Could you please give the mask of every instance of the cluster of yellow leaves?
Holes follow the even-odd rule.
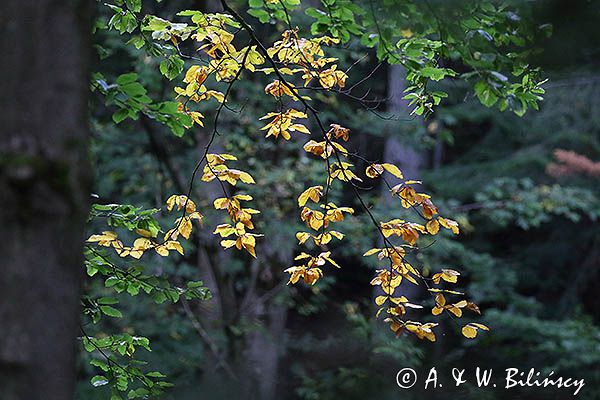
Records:
[[[204,83],[211,72],[206,66],[191,66],[188,70],[183,81],[187,84],[185,88],[177,87],[174,89],[177,94],[177,98],[185,98],[188,100],[179,103],[179,110],[184,112],[190,116],[193,122],[204,127],[202,119],[204,115],[197,111],[192,111],[187,105],[189,101],[197,103],[213,98],[220,102],[225,101],[224,96],[221,92],[207,89]]]
[[[253,178],[249,173],[236,169],[230,168],[226,165],[226,161],[233,161],[237,160],[237,157],[227,153],[223,154],[207,154],[206,159],[206,164],[203,170],[202,181],[209,182],[216,178],[222,181],[224,181],[234,186],[240,181],[247,184],[254,184],[255,182]]]
[[[241,222],[237,222],[235,226],[228,224],[222,224],[217,226],[213,234],[218,234],[224,238],[234,235],[235,239],[221,240],[221,246],[226,249],[230,248],[234,246],[239,250],[244,249],[255,258],[256,256],[255,249],[256,241],[256,237],[259,237],[263,235],[246,232],[245,225]]]
[[[379,286],[385,295],[376,297],[375,302],[379,307],[389,301],[388,306],[385,310],[389,314],[400,317],[405,314],[405,308],[406,304],[397,304],[396,298],[404,299],[404,296],[396,297],[395,292],[405,278],[413,284],[418,285],[417,278],[420,278],[420,273],[405,259],[405,248],[398,246],[393,247],[379,248],[370,249],[363,256],[371,256],[376,254],[379,260],[388,260],[390,265],[388,269],[378,269],[376,276],[369,282],[374,286]],[[377,316],[385,309],[379,308]],[[412,304],[406,300],[398,303],[405,303]],[[418,308],[411,305],[410,308]]]
[[[331,45],[339,42],[339,40],[325,36],[311,39],[300,38],[297,30],[289,30],[283,33],[282,40],[276,42],[272,47],[268,49],[268,54],[286,66],[295,65],[300,68],[291,70],[287,69],[290,73],[301,72],[305,87],[316,77],[322,87],[326,89],[330,89],[336,86],[343,88],[347,79],[347,75],[344,71],[338,70],[336,64],[330,64],[338,60],[337,58],[329,57],[325,57],[322,45]]]
[[[246,231],[254,229],[254,225],[252,221],[252,216],[261,212],[255,209],[242,207],[240,201],[249,201],[253,199],[250,195],[238,194],[230,197],[216,198],[213,204],[215,209],[220,210],[226,210],[233,224],[224,224],[218,225],[213,233],[218,234],[223,238],[227,238],[234,235],[236,239],[224,239],[220,243],[223,248],[228,249],[235,246],[238,250],[244,249],[255,258],[256,256],[255,248],[256,242],[256,237],[261,237],[262,235]],[[239,170],[230,168],[226,165],[226,161],[233,161],[238,160],[234,155],[226,154],[207,154],[206,159],[206,164],[203,170],[202,180],[207,182],[217,179],[228,183],[234,186],[240,181],[247,184],[253,184],[255,182],[251,175],[246,172]]]
[[[230,198],[219,198],[214,201],[214,207],[218,210],[225,209],[229,214],[231,219],[235,222],[239,222],[249,229],[254,229],[254,226],[251,220],[252,216],[261,212],[251,208],[242,208],[240,202],[241,201],[249,201],[253,198],[249,195],[238,194],[240,195],[235,195]]]
[[[406,249],[415,249],[420,235],[437,235],[442,227],[458,235],[459,229],[457,222],[439,215],[438,209],[427,193],[418,193],[415,188],[419,181],[407,180],[390,188],[391,194],[400,199],[402,207],[415,210],[425,221],[421,224],[397,218],[379,224],[386,247],[370,249],[364,256],[377,255],[379,261],[389,261],[389,268],[379,269],[370,284],[380,287],[385,295],[376,297],[375,302],[380,308],[377,315],[385,310],[391,330],[396,333],[409,332],[421,339],[435,340],[433,329],[437,324],[403,320],[408,308],[422,308],[395,292],[405,279],[414,285],[425,279],[406,259]],[[265,93],[277,98],[281,106],[279,112],[271,112],[259,119],[270,121],[260,129],[266,131],[266,137],[290,139],[295,132],[310,134],[309,129],[297,120],[308,118],[306,113],[290,107],[284,103],[286,97],[294,101],[311,99],[299,93],[310,84],[319,86],[328,91],[344,88],[348,77],[338,66],[336,58],[326,56],[323,48],[339,41],[326,36],[308,39],[298,36],[298,29],[284,31],[280,39],[267,49],[268,56],[278,64],[277,77],[265,86]],[[340,207],[327,200],[327,193],[334,180],[351,183],[362,180],[353,171],[353,165],[342,158],[350,154],[339,141],[348,141],[349,129],[333,123],[321,141],[310,140],[302,146],[306,152],[321,158],[327,162],[327,186],[310,186],[297,197],[301,220],[314,232],[297,232],[296,237],[302,246],[311,242],[322,250],[316,257],[304,252],[295,259],[302,262],[285,270],[290,276],[289,283],[295,284],[301,279],[311,286],[323,275],[322,267],[328,263],[339,267],[331,258],[325,246],[334,238],[342,241],[344,234],[331,228],[332,224],[343,220],[346,214],[354,214],[351,207]],[[203,44],[199,48],[211,58],[207,66],[191,66],[184,79],[185,88],[176,88],[177,96],[187,99],[179,105],[197,125],[202,125],[202,113],[188,109],[188,102],[198,102],[214,98],[220,102],[226,101],[222,93],[209,89],[204,85],[208,77],[214,75],[216,81],[233,81],[243,69],[252,72],[260,71],[270,76],[276,72],[273,68],[257,68],[267,61],[254,45],[237,50],[234,44],[236,22],[224,14],[197,14],[192,19],[196,26],[191,37]],[[247,231],[254,228],[252,217],[258,210],[242,207],[241,202],[252,199],[247,194],[215,199],[214,205],[216,209],[227,211],[233,223],[218,225],[214,232],[222,237],[221,245],[226,248],[244,249],[255,257],[256,234]],[[227,167],[227,161],[237,160],[234,156],[227,154],[209,154],[203,171],[202,180],[207,182],[216,179],[235,185],[240,182],[252,184],[254,180],[248,173]],[[438,315],[446,311],[456,317],[462,316],[463,308],[479,312],[478,306],[464,300],[449,304],[442,293],[457,295],[462,293],[443,289],[428,288],[435,296],[435,306],[431,313]],[[402,171],[395,165],[388,163],[372,163],[366,167],[365,175],[372,179],[391,175],[398,179],[404,179]],[[452,269],[444,269],[430,279],[437,285],[441,282],[456,283],[460,274]],[[478,329],[488,330],[484,325],[471,323],[462,328],[466,337],[476,337]],[[304,88],[282,80],[283,74],[292,77],[301,76]],[[103,245],[120,247],[116,238],[110,235],[101,237]],[[183,232],[178,229],[175,233],[186,236],[188,223],[182,218],[178,224],[185,227]],[[390,240],[396,235],[406,244],[392,246]],[[148,246],[146,242],[139,241],[139,247]],[[319,206],[311,208],[309,202]]]
[[[391,188],[391,194],[399,198],[404,208],[414,208],[425,221],[425,225],[397,218],[386,222],[380,222],[380,230],[386,241],[386,248],[374,248],[366,252],[364,256],[377,255],[379,260],[386,260],[390,266],[385,269],[379,269],[370,284],[379,287],[384,294],[374,299],[377,306],[387,305],[378,310],[377,315],[384,311],[390,316],[384,320],[390,324],[390,329],[397,334],[404,332],[412,333],[420,339],[436,340],[434,330],[436,323],[422,323],[403,320],[407,308],[421,308],[421,306],[412,304],[403,296],[398,296],[396,292],[404,279],[414,284],[419,284],[419,280],[426,280],[406,259],[406,248],[415,249],[420,235],[438,235],[441,225],[455,234],[459,234],[459,227],[455,221],[442,217],[428,194],[417,192],[413,186],[422,182],[407,180]],[[464,308],[480,314],[479,309],[474,303],[463,300],[449,304],[442,292],[459,296],[461,292],[430,288],[430,292],[435,293],[435,305],[432,310],[432,315],[437,316],[446,311],[454,317],[462,317]],[[364,173],[370,178],[382,177],[386,172],[402,180],[404,175],[397,166],[387,163],[369,165]],[[439,273],[433,274],[431,281],[437,285],[442,281],[453,284],[457,283],[460,273],[452,269],[442,269]],[[463,336],[470,338],[476,337],[476,329],[484,329],[481,324],[468,324],[463,330]],[[392,246],[387,239],[393,236],[401,238],[406,244],[402,246]]]
[[[300,217],[307,227],[317,232],[297,232],[296,237],[302,246],[311,238],[315,245],[321,247],[325,246],[334,238],[340,240],[344,239],[344,234],[336,230],[329,229],[332,223],[343,221],[347,214],[353,214],[354,210],[349,207],[340,207],[332,202],[320,203],[325,193],[322,185],[308,187],[298,196],[298,206],[301,210]],[[311,140],[304,145],[305,150],[324,159],[328,159],[337,151],[339,155],[344,156],[348,153],[340,144],[333,141],[336,139],[349,140],[349,129],[333,123],[330,130],[325,135],[326,140],[320,143]],[[298,259],[302,260],[310,257],[310,261],[300,266],[294,266],[285,270],[290,274],[290,283],[296,283],[301,278],[307,283],[312,285],[324,274],[319,267],[327,261],[335,266],[340,267],[329,257],[331,252],[325,252],[316,257],[312,257],[305,253],[301,254]],[[357,178],[348,168],[351,164],[345,163],[327,163],[331,164],[328,172],[327,185],[329,186],[335,177],[341,180]],[[319,209],[313,209],[306,205],[309,201],[319,205]],[[336,169],[334,165],[342,165]],[[343,172],[340,168],[344,168]]]
[[[393,319],[389,319],[390,324],[390,328],[397,336],[401,335],[404,331],[408,331],[416,336],[420,339],[428,339],[429,341],[436,342],[436,337],[432,329],[438,325],[437,323],[422,323],[414,321],[404,321]]]
[[[251,71],[255,71],[257,66],[261,65],[266,61],[255,46],[247,46],[238,50],[233,43],[236,33],[230,31],[239,26],[229,15],[216,13],[210,14],[195,12],[192,18],[194,25],[190,26],[186,24],[171,24],[171,26],[182,26],[186,29],[171,29],[168,37],[160,37],[177,45],[179,39],[184,40],[189,37],[201,43],[198,50],[204,52],[209,58],[207,65],[192,65],[187,71],[183,81],[187,84],[184,88],[180,87],[174,88],[178,99],[186,99],[179,104],[179,109],[189,115],[194,123],[203,126],[202,120],[203,116],[200,112],[192,110],[187,106],[190,101],[196,103],[213,98],[222,103],[225,99],[225,95],[218,91],[208,89],[205,85],[207,78],[213,74],[216,81],[231,81],[240,73],[242,68]]]
[[[339,207],[330,202],[326,205],[320,205],[320,207],[327,210],[325,212],[314,210],[306,206],[303,207],[300,214],[301,220],[310,228],[318,232],[322,228],[328,228],[331,222],[338,222],[344,220],[344,213],[353,214],[354,210],[349,207]]]
[[[339,269],[340,267],[337,263],[330,258],[330,252],[323,252],[316,256],[312,256],[306,253],[302,252],[299,256],[295,257],[295,260],[309,260],[300,266],[294,266],[289,268],[284,271],[290,274],[290,278],[288,284],[290,283],[294,284],[298,282],[301,277],[308,285],[314,285],[319,278],[323,276],[321,266],[323,266],[327,261]]]
[[[306,113],[290,108],[284,112],[276,113],[269,113],[259,119],[261,120],[273,118],[267,125],[261,128],[261,130],[267,130],[266,137],[273,136],[276,138],[280,135],[286,140],[291,139],[291,132],[298,132],[306,134],[310,134],[310,133],[307,127],[294,121],[295,119],[299,118],[303,119],[307,117]]]
[[[457,222],[455,221],[438,215],[438,209],[432,201],[430,195],[423,193],[417,193],[412,185],[421,183],[420,181],[408,180],[395,186],[390,189],[392,195],[400,198],[401,204],[404,208],[412,208],[420,206],[420,212],[423,217],[428,220],[426,227],[427,232],[433,235],[438,233],[440,226],[450,230],[455,234],[459,234],[459,227]],[[386,168],[389,172],[400,178],[403,174],[398,170],[399,175]]]
[[[145,230],[139,230],[135,231],[142,236],[134,240],[132,246],[125,246],[116,233],[111,231],[105,231],[100,234],[91,235],[86,242],[95,243],[104,247],[112,247],[119,256],[124,257],[129,256],[139,260],[146,250],[153,250],[161,256],[168,256],[171,250],[175,251],[183,255],[184,251],[182,246],[178,239],[179,235],[183,236],[185,239],[189,239],[193,227],[192,220],[200,221],[203,217],[196,209],[195,203],[185,195],[171,195],[166,203],[168,211],[173,211],[176,205],[178,211],[184,209],[184,215],[176,220],[173,228],[165,233],[162,241],[160,241],[149,232]]]

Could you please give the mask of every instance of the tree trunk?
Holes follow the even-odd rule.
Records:
[[[280,364],[280,356],[285,347],[284,336],[287,317],[287,306],[271,301],[263,301],[257,298],[247,312],[250,321],[254,320],[260,327],[249,333],[246,339],[247,344],[243,354],[242,367],[242,387],[248,399],[273,400],[278,398],[277,393],[278,379],[281,375],[279,370]]]
[[[88,125],[87,120],[89,39],[91,28],[90,12],[92,3],[88,0],[69,1],[47,0],[3,0],[0,4],[0,71],[3,92],[0,96],[0,175],[0,251],[3,269],[0,275],[0,397],[5,400],[68,399],[73,397],[79,314],[79,302],[82,273],[82,251],[85,221],[89,210],[90,169],[87,162]]]
[[[388,136],[385,143],[384,158],[385,162],[396,164],[401,170],[405,178],[410,179],[419,179],[419,172],[423,162],[423,158],[422,154],[409,144],[408,140],[402,138],[402,132],[394,133]],[[406,87],[405,80],[405,71],[401,65],[390,65],[388,72],[388,96],[389,100],[388,107],[388,112],[397,115],[408,115],[409,109],[408,102],[402,99]],[[401,130],[402,124],[395,124]]]

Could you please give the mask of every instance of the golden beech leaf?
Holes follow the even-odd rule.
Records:
[[[319,234],[315,240],[319,245],[324,245],[329,243],[332,239],[332,237],[330,233],[326,232],[327,233]]]
[[[213,233],[218,234],[222,237],[227,237],[235,233],[235,228],[229,224],[220,224],[222,225],[218,225]]]
[[[437,234],[439,231],[439,226],[440,226],[437,220],[429,220],[426,225],[426,228],[429,233],[433,235]]]
[[[304,206],[309,199],[314,202],[318,203],[322,195],[323,186],[312,186],[302,192],[298,198],[298,203],[299,207]]]
[[[156,235],[151,232],[147,230],[138,228],[134,231],[137,233],[141,236],[148,238],[154,237]]]
[[[232,247],[236,245],[236,240],[222,240],[220,243],[223,248],[227,249]]]
[[[279,98],[285,95],[292,97],[293,99],[297,98],[287,85],[278,80],[275,80],[269,84],[265,88],[265,93],[269,94],[275,97]]]
[[[153,247],[153,245],[152,241],[146,238],[139,238],[134,241],[133,246],[134,249],[143,250],[141,251],[146,250]]]
[[[307,127],[301,124],[293,124],[290,126],[290,130],[292,131],[296,131],[301,133],[310,134],[310,132]]]
[[[241,241],[241,246],[251,255],[255,258],[256,258],[255,248],[256,240],[254,236],[250,235],[245,235],[237,239],[239,240],[237,241]]]
[[[443,306],[446,304],[446,300],[442,293],[438,293],[440,294],[436,294],[435,299],[436,304],[442,306]]]
[[[477,335],[477,329],[469,325],[465,325],[462,329],[462,334],[467,338],[475,338]]]
[[[466,337],[471,339],[476,337],[479,329],[489,331],[489,328],[485,325],[477,323],[469,323],[462,328],[462,334]]]
[[[431,342],[435,342],[436,340],[435,334],[433,333],[432,328],[438,325],[437,323],[428,323],[422,324],[418,322],[412,321],[408,321],[403,324],[406,330],[416,335],[420,340],[425,338],[431,341]]]
[[[157,245],[154,249],[158,255],[165,257],[169,255],[169,250],[165,247],[167,246],[160,244],[162,245]]]
[[[255,182],[251,175],[246,172],[240,171],[240,172],[239,176],[241,181],[244,183],[250,184],[254,184]]]
[[[179,219],[178,220],[177,225],[177,229],[178,231],[184,238],[189,239],[190,236],[192,231],[192,224],[191,219],[187,216],[184,217]]]
[[[434,215],[438,213],[438,208],[433,203],[430,199],[424,199],[421,201],[421,205],[423,210],[423,216],[428,219],[432,219]]]
[[[324,142],[317,142],[313,140],[309,140],[308,142],[304,144],[303,148],[306,152],[311,153],[315,155],[320,157],[325,158],[329,156],[330,152],[325,153],[326,147],[326,143]]]
[[[199,66],[195,65],[190,67],[186,73],[185,77],[183,81],[186,83],[196,82],[198,85],[202,85],[208,76],[208,68],[204,66]]]
[[[455,234],[459,234],[459,227],[457,222],[453,220],[441,217],[437,217],[439,222],[444,228],[449,229]]]
[[[299,242],[299,244],[304,244],[311,236],[311,234],[307,232],[297,232],[296,235],[296,237]]]
[[[460,277],[460,272],[450,269],[442,269],[441,273],[437,273],[432,276],[432,279],[435,284],[439,284],[441,279],[442,280],[443,280],[450,283],[456,283],[458,278],[459,275]]]
[[[175,241],[171,240],[173,241],[168,241],[164,243],[164,244],[168,250],[174,250],[178,252],[178,253],[182,255],[184,254],[184,251],[182,245],[177,241]]]
[[[388,298],[388,296],[377,296],[375,300],[375,303],[379,306],[380,306],[385,303]]]
[[[117,235],[115,232],[109,231],[105,231],[101,233],[103,234],[98,234],[92,235],[86,240],[89,242],[97,242],[100,246],[110,247],[114,242],[118,242]]]
[[[453,304],[453,306],[460,308],[462,308],[466,307],[468,303],[467,302],[466,300],[462,300],[458,302]]]
[[[339,240],[341,240],[343,239],[345,235],[343,233],[333,230],[331,230],[330,233],[331,235]]]
[[[369,256],[370,256],[381,251],[382,250],[378,248],[374,248],[369,250],[363,254],[364,257]]]
[[[230,199],[226,198],[218,198],[216,199],[215,199],[213,204],[215,209],[226,209],[228,208],[231,201]]]
[[[400,179],[403,179],[403,175],[399,168],[396,166],[392,164],[388,163],[384,163],[380,165],[387,171],[396,177]]]

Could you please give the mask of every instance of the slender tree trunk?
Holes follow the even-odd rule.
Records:
[[[73,397],[79,314],[79,301],[82,272],[82,250],[85,220],[89,209],[89,167],[87,161],[88,122],[87,118],[89,39],[91,27],[90,14],[92,3],[88,0],[3,0],[0,4],[0,71],[3,92],[0,96],[0,235],[0,254],[3,260],[0,281],[0,397],[5,400],[69,399]]]
[[[423,162],[423,155],[411,145],[408,140],[402,138],[402,124],[395,124],[399,132],[395,132],[389,135],[385,143],[384,158],[385,162],[394,163],[403,171],[405,178],[410,179],[419,179],[419,175]],[[398,65],[390,65],[388,72],[388,112],[398,115],[402,118],[407,115],[410,109],[406,100],[402,99],[406,87],[405,78],[405,72],[402,66]]]

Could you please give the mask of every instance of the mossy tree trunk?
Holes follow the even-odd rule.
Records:
[[[79,301],[82,276],[82,252],[85,222],[89,209],[90,168],[88,164],[88,68],[91,26],[90,12],[94,2],[87,0],[3,0],[0,4],[0,75],[2,82],[0,105],[0,263],[0,397],[5,400],[69,399],[73,397],[79,316]]]

